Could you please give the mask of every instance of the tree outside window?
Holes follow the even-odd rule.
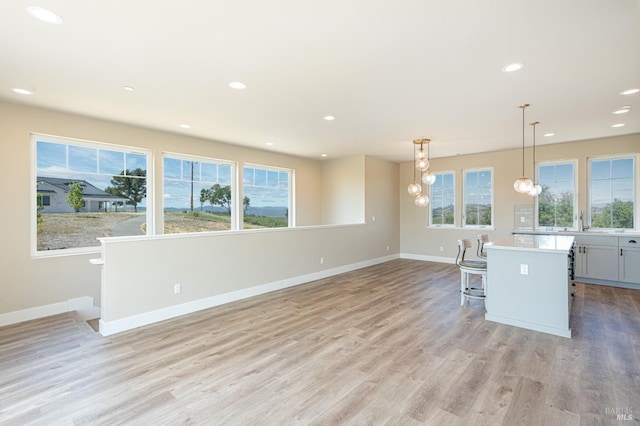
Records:
[[[634,157],[620,158],[590,159],[590,188],[589,207],[591,227],[603,229],[634,229],[635,205],[635,170]]]

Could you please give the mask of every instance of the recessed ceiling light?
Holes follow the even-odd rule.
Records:
[[[134,88],[130,86],[124,86],[123,88],[125,91],[132,92],[134,91]]]
[[[554,133],[547,133],[542,136],[549,137],[553,136],[556,134]]]
[[[27,7],[27,12],[33,17],[43,22],[53,24],[60,24],[63,22],[61,17],[55,13],[47,9],[41,7],[35,6]]]
[[[632,89],[629,89],[619,93],[622,95],[630,95],[635,94],[639,92],[640,92],[640,89],[636,88]]]
[[[237,82],[231,82],[227,85],[231,88],[238,90],[242,90],[247,88],[248,87],[244,84],[236,81]]]
[[[335,120],[335,117],[331,115],[328,115],[322,118],[327,121],[331,121]]]
[[[625,126],[625,124],[623,123],[619,123],[611,125],[611,127],[616,128]]]
[[[504,72],[513,72],[519,70],[524,67],[524,64],[522,63],[513,63],[503,67],[502,70]]]
[[[612,112],[612,114],[622,114],[627,113],[631,110],[628,108],[623,108]]]
[[[329,155],[327,154],[321,154],[321,157],[326,157]]]
[[[266,142],[265,145],[267,146],[271,146],[276,145],[272,142]]]
[[[187,124],[181,124],[178,126],[184,129],[188,129],[191,128],[191,125]]]
[[[26,89],[18,88],[13,88],[12,91],[19,94],[26,95],[32,95],[33,93],[33,92]]]

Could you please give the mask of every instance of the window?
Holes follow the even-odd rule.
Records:
[[[492,169],[483,169],[479,170],[472,170],[464,171],[464,226],[475,227],[489,227],[493,225],[493,219],[492,215],[493,207],[493,192]]]
[[[36,206],[33,210],[35,218],[35,252],[54,250],[95,248],[101,245],[96,238],[112,236],[142,235],[146,233],[149,215],[147,192],[147,166],[149,159],[148,153],[117,146],[37,135],[31,135],[35,153],[35,194]]]
[[[590,217],[590,224],[591,228],[615,229],[634,229],[635,205],[635,166],[634,157],[589,159],[590,183],[589,209]]]
[[[232,171],[232,164],[209,159],[165,154],[163,161],[163,168],[164,234],[228,230],[232,229],[233,192]]]
[[[243,169],[243,213],[244,221],[243,225],[245,229],[262,228],[287,227],[292,222],[289,214],[291,205],[290,190],[292,171],[288,170],[245,165]]]
[[[563,162],[559,163],[553,163],[539,164],[537,168],[538,182],[542,186],[542,191],[538,197],[537,202],[537,218],[539,227],[556,228],[574,228],[576,215],[576,185],[575,172],[576,168],[574,162]]]
[[[434,173],[436,179],[433,185],[431,185],[431,212],[430,224],[433,226],[453,226],[455,223],[455,191],[454,172],[441,172]]]

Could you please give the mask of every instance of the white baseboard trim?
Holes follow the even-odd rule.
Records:
[[[516,319],[486,313],[485,318],[486,320],[509,325],[523,328],[546,333],[558,336],[567,338],[571,339],[571,329],[562,329],[554,327],[541,324],[533,323]]]
[[[239,300],[283,289],[340,274],[400,258],[396,254],[325,270],[260,285],[240,290],[196,300],[178,305],[174,305],[148,312],[112,321],[99,320],[99,331],[103,336],[107,336],[195,312]]]
[[[100,317],[100,308],[94,306],[94,298],[87,296],[83,297],[70,299],[66,301],[27,309],[23,310],[0,314],[0,326],[5,326],[31,320],[73,311],[77,311],[80,316],[86,320]]]
[[[428,261],[434,262],[443,263],[455,264],[455,258],[444,257],[425,255],[421,255],[406,253],[400,254],[400,258],[405,259]]]

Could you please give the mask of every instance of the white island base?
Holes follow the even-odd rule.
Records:
[[[573,244],[572,236],[526,235],[515,235],[487,246],[487,268],[486,309],[485,319],[492,321],[556,335],[571,339],[571,330],[569,324],[573,281],[570,274],[572,265],[570,254]]]

